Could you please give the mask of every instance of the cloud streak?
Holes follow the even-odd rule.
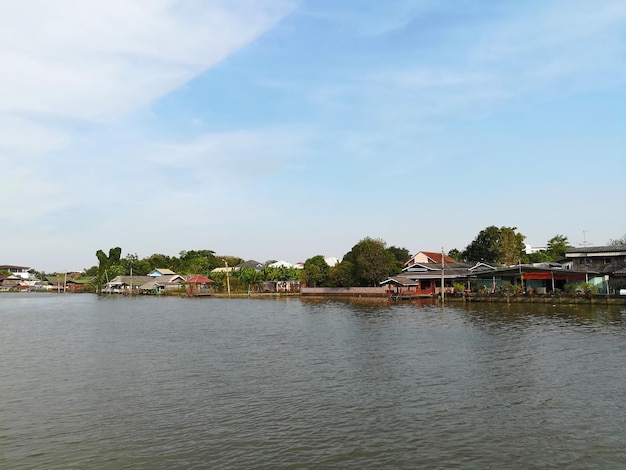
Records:
[[[12,122],[17,132],[51,133],[48,120],[93,121],[110,120],[135,110],[172,91],[255,39],[288,13],[293,5],[284,0],[263,0],[252,2],[246,0],[201,2],[173,0],[156,0],[84,2],[80,0],[59,0],[51,1],[25,0],[19,2],[3,1],[0,23],[0,54],[3,72],[0,76],[0,120]],[[0,143],[16,151],[21,147],[10,139],[2,139]],[[63,137],[49,135],[49,149],[57,146]]]

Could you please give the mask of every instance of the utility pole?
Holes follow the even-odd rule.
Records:
[[[226,260],[224,259],[223,259],[226,268],[226,272],[227,288],[228,296],[230,299],[231,294],[229,276],[230,278],[230,274],[228,264]]]
[[[442,305],[443,307],[445,292],[444,286],[445,280],[444,273],[445,265],[444,254],[444,250],[442,246],[441,255],[441,299]]]

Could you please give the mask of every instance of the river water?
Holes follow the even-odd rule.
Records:
[[[464,468],[475,469],[626,468],[626,306],[580,306],[517,304],[448,304],[443,309],[433,304],[289,299],[214,299],[98,297],[90,294],[0,294],[0,468],[5,469],[263,469]]]

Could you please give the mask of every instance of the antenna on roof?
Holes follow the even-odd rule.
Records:
[[[589,230],[584,230],[582,231],[583,235],[583,239],[582,246],[587,246],[589,244],[586,240],[586,234],[588,231]]]

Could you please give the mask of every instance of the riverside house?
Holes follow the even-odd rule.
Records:
[[[547,263],[521,264],[510,266],[498,266],[482,263],[446,262],[447,256],[441,264],[441,254],[434,264],[434,257],[428,255],[425,262],[416,262],[416,256],[407,262],[402,272],[383,281],[381,285],[387,288],[387,294],[394,298],[433,297],[441,294],[443,281],[443,292],[448,294],[461,290],[468,292],[494,293],[509,289],[522,292],[540,294],[553,293],[564,290],[567,282],[585,282],[596,285],[598,292],[607,292],[607,276],[599,271],[591,269],[581,270],[568,263]],[[615,273],[626,273],[626,269]],[[419,252],[435,254],[434,252]]]
[[[587,281],[597,286],[599,291],[609,289],[609,293],[620,293],[620,291],[626,290],[626,246],[586,246],[569,249],[565,254],[565,264],[569,265],[572,269],[580,271],[586,274]]]

